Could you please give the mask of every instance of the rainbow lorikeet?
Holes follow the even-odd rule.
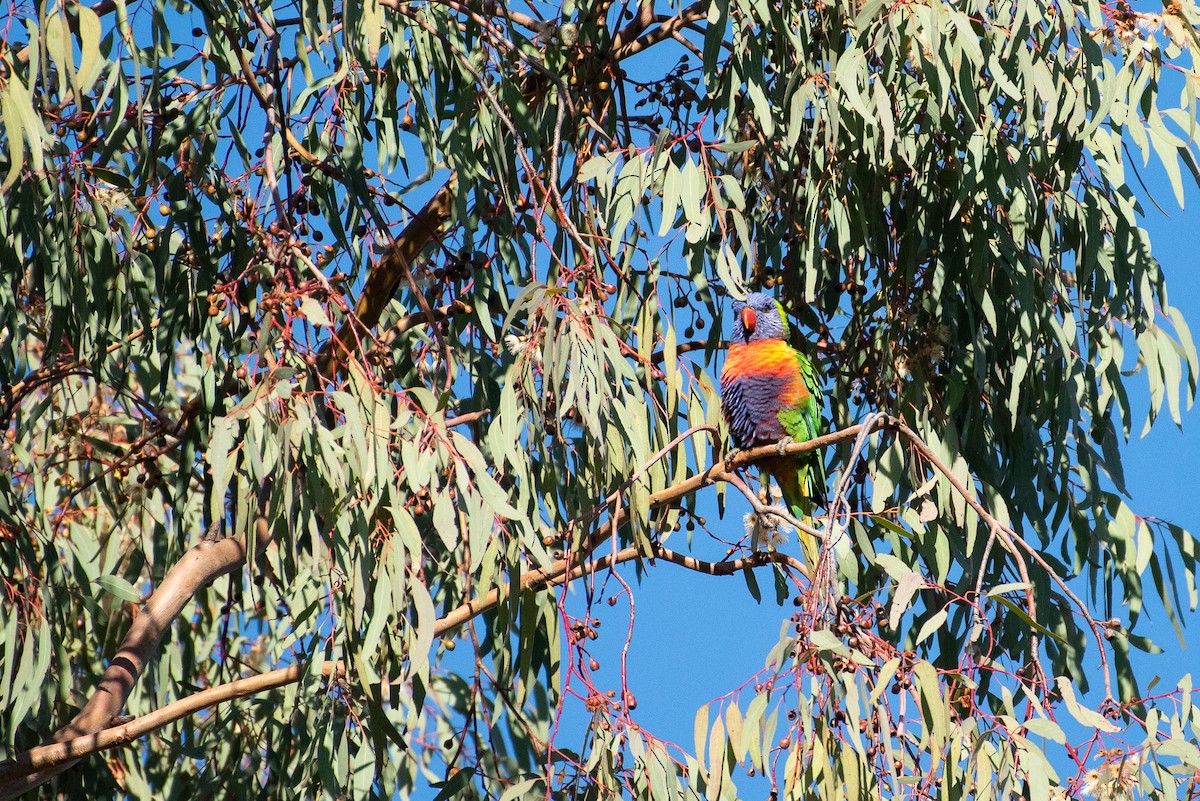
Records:
[[[817,370],[811,360],[787,343],[788,326],[781,304],[768,294],[751,292],[745,300],[733,303],[735,315],[729,349],[721,376],[722,407],[734,445],[739,449],[789,441],[802,442],[818,436],[821,430],[820,393]],[[781,456],[760,462],[764,471],[778,483],[783,500],[794,517],[806,522],[811,521],[814,500],[823,502],[825,481],[823,464],[817,452],[797,456]],[[809,565],[816,565],[817,544],[812,537],[801,532],[800,537]]]

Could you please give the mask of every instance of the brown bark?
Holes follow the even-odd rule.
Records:
[[[163,637],[185,606],[198,591],[219,577],[239,568],[245,563],[247,545],[240,537],[215,541],[203,540],[194,546],[171,568],[137,615],[123,642],[87,703],[71,722],[59,729],[53,737],[55,743],[64,744],[66,757],[34,775],[21,768],[23,755],[0,765],[0,799],[12,798],[46,781],[72,766],[79,758],[70,755],[78,749],[81,738],[96,737],[119,715],[133,688],[159,647]],[[265,519],[260,517],[256,524],[256,548],[259,553],[270,543],[270,533]]]
[[[367,277],[362,293],[356,304],[354,315],[344,322],[322,349],[318,357],[317,368],[322,377],[328,380],[334,378],[345,363],[347,357],[358,349],[358,344],[378,322],[380,315],[392,297],[399,283],[419,256],[438,234],[444,221],[449,218],[452,209],[456,179],[453,175],[417,213],[393,241]]]

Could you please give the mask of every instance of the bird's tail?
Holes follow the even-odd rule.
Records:
[[[815,456],[809,460],[781,459],[771,466],[771,472],[781,491],[783,500],[794,517],[811,529],[816,529],[813,515],[818,505],[825,506],[826,498],[823,466],[819,458]],[[806,563],[812,571],[816,567],[821,545],[816,537],[804,531],[798,531],[798,538],[803,550]]]

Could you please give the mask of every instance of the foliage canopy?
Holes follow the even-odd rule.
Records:
[[[1122,797],[1131,787],[1173,798],[1200,768],[1189,685],[1146,702],[1128,652],[1155,648],[1139,629],[1145,602],[1179,624],[1197,599],[1195,538],[1128,505],[1119,450],[1133,428],[1128,381],[1148,381],[1151,422],[1194,400],[1198,356],[1142,229],[1140,170],[1153,160],[1182,204],[1184,177],[1197,169],[1200,7],[1188,0],[1150,11],[1092,0],[848,0],[518,4],[464,1],[102,3],[92,7],[41,3],[10,18],[0,56],[0,431],[0,587],[6,612],[0,630],[0,798],[42,782],[74,761],[41,743],[166,729],[124,750],[85,758],[49,785],[55,795],[275,797],[421,797],[433,783],[444,798],[736,798],[770,785],[784,797]],[[743,473],[754,452],[724,463],[716,389],[727,293],[776,289],[825,372],[833,503],[823,519],[824,568],[812,583],[783,551],[753,552],[739,512],[713,518],[713,506],[759,504]],[[695,748],[684,753],[639,727],[633,696],[605,694],[589,647],[602,601],[627,604],[637,593],[620,561],[648,581],[668,562],[709,573],[745,572],[751,593],[796,602],[761,676],[697,714]],[[565,708],[581,703],[591,716],[582,753],[556,744]]]

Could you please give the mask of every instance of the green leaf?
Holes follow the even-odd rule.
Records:
[[[126,579],[113,575],[101,575],[95,579],[95,583],[99,585],[105,591],[123,601],[138,603],[142,600],[141,593]]]
[[[923,623],[914,640],[914,645],[918,645],[923,642],[938,630],[945,623],[949,610],[949,605],[935,613]]]
[[[708,706],[704,705],[698,709],[694,719],[694,753],[699,757],[703,756],[708,733],[710,714]]]
[[[205,453],[205,459],[208,463],[212,484],[211,493],[209,497],[209,520],[216,521],[225,519],[225,495],[236,466],[231,451],[233,444],[235,422],[225,417],[214,420],[210,433],[208,447]]]
[[[325,312],[321,303],[315,299],[309,296],[304,296],[298,299],[300,313],[314,325],[321,327],[327,327],[332,324]]]
[[[1025,721],[1024,725],[1026,729],[1030,734],[1046,738],[1054,742],[1065,745],[1067,741],[1064,733],[1060,727],[1052,721],[1046,718],[1037,717]]]
[[[448,493],[439,493],[435,499],[433,509],[433,519],[434,527],[444,546],[450,550],[454,549],[459,540],[460,534],[456,517],[456,509]]]
[[[736,703],[730,703],[725,712],[725,726],[730,744],[733,750],[734,761],[741,762],[747,750],[742,740],[743,720],[740,709]]]
[[[432,788],[440,790],[432,801],[448,801],[449,799],[462,797],[463,793],[469,786],[473,775],[470,770],[455,769],[444,782],[429,784]]]
[[[718,717],[713,721],[709,739],[708,766],[708,781],[706,797],[710,801],[715,801],[720,798],[723,781],[726,772],[725,759],[727,743],[722,719]]]
[[[81,95],[89,91],[105,67],[105,63],[100,48],[102,28],[99,16],[89,7],[77,4],[73,9],[78,21],[78,31],[80,39],[81,55],[78,71],[76,75],[76,89]]]
[[[809,639],[811,645],[824,652],[828,652],[843,656],[849,656],[851,650],[834,633],[826,629],[818,629],[810,632]]]
[[[1001,596],[995,596],[993,600],[1006,608],[1032,629],[1043,636],[1049,637],[1065,645],[1066,643],[1063,637],[1048,629],[1037,622],[1029,615],[1027,611],[1008,599]]]
[[[1055,680],[1055,684],[1061,694],[1068,712],[1079,724],[1088,728],[1108,733],[1115,733],[1120,731],[1120,727],[1116,725],[1099,713],[1081,705],[1076,698],[1074,686],[1069,678],[1059,675]]]
[[[898,630],[902,616],[911,603],[917,592],[925,586],[925,580],[920,574],[910,569],[900,574],[890,607],[889,616],[889,626],[894,630]],[[887,555],[878,555],[877,564],[882,557]],[[918,643],[923,638],[918,635]]]

